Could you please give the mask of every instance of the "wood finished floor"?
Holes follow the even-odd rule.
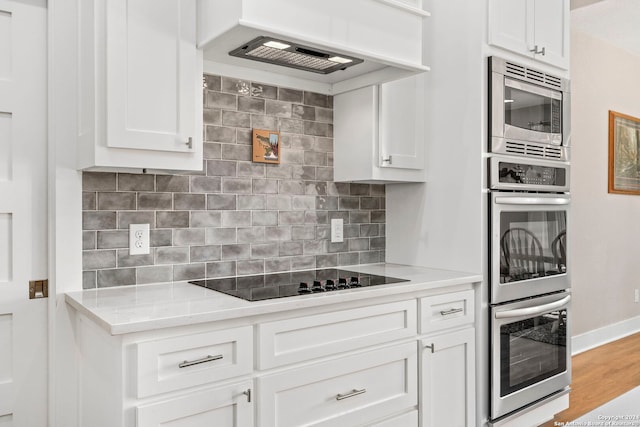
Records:
[[[572,357],[572,379],[570,399],[570,408],[560,413],[551,421],[542,425],[541,427],[553,427],[555,422],[565,423],[572,421],[640,385],[640,332],[613,342],[579,354]]]

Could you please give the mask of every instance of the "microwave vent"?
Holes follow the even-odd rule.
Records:
[[[506,61],[505,64],[505,75],[536,84],[562,90],[562,78],[552,75],[527,67]]]
[[[505,146],[505,150],[507,154],[511,154],[532,157],[561,160],[562,158],[562,148],[553,146],[553,147],[542,144],[512,141],[506,141]]]

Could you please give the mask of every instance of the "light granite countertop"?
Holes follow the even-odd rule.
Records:
[[[231,319],[345,302],[400,294],[482,281],[482,275],[455,271],[434,269],[404,265],[383,263],[351,266],[339,266],[340,269],[364,273],[388,276],[410,280],[400,283],[283,298],[278,298],[252,302],[184,282],[177,282],[95,289],[65,293],[66,302],[76,310],[90,318],[113,335],[145,331],[155,329]]]

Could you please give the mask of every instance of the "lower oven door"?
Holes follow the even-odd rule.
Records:
[[[508,193],[504,192],[491,192],[491,237],[490,241],[491,291],[491,303],[499,303],[564,290],[570,287],[567,253],[567,222],[570,200],[569,194]]]
[[[525,407],[568,386],[571,380],[570,357],[570,337],[568,321],[568,314],[571,295],[567,291],[491,307],[491,416],[493,420]]]

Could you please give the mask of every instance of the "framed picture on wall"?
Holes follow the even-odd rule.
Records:
[[[634,117],[613,111],[609,111],[609,166],[608,189],[609,193],[627,194],[640,195],[640,118]]]
[[[276,131],[253,129],[253,151],[252,158],[253,162],[279,164],[280,162],[280,133]]]

